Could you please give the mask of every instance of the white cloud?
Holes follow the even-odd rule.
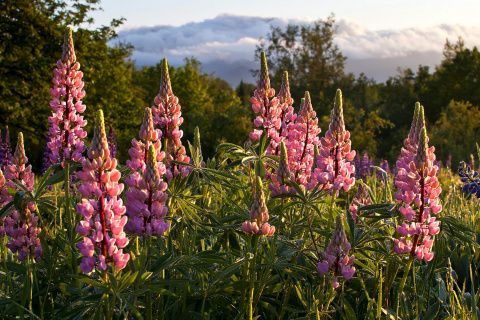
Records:
[[[155,64],[165,57],[174,65],[181,65],[185,57],[195,57],[204,63],[205,71],[210,72],[216,70],[218,75],[226,76],[231,84],[236,85],[241,77],[245,80],[245,72],[239,72],[239,66],[255,66],[254,51],[260,37],[265,37],[270,31],[270,24],[284,28],[288,23],[299,24],[310,24],[312,19],[292,19],[244,16],[224,14],[212,19],[188,23],[178,27],[170,26],[136,27],[120,31],[118,41],[130,42],[136,49],[133,56],[138,65]],[[434,65],[439,63],[441,58],[440,54],[447,38],[454,43],[460,35],[465,41],[467,46],[471,47],[480,43],[480,28],[446,24],[419,29],[412,28],[399,30],[370,30],[357,22],[339,19],[337,23],[337,34],[334,41],[347,58],[347,71],[363,72],[379,81],[383,81],[387,78],[386,70],[395,70],[398,66],[415,68],[420,64]],[[229,68],[231,66],[231,72],[218,68]],[[389,73],[392,77],[395,72]],[[363,65],[363,70],[358,69]],[[240,74],[236,78],[235,73]]]

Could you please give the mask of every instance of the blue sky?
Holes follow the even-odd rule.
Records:
[[[253,57],[258,38],[266,35],[271,24],[282,27],[290,23],[307,23],[334,14],[338,25],[338,33],[334,41],[347,57],[346,71],[358,74],[363,72],[381,82],[396,74],[397,67],[416,69],[419,64],[428,65],[432,68],[441,61],[443,46],[447,38],[452,42],[461,36],[469,47],[480,44],[480,20],[478,16],[480,1],[468,0],[447,1],[375,0],[368,1],[338,0],[275,0],[242,0],[238,1],[200,0],[177,0],[173,1],[159,0],[103,0],[101,4],[103,11],[94,12],[95,25],[108,24],[111,19],[122,17],[127,19],[124,25],[119,28],[119,40],[131,42],[137,48],[133,56],[137,65],[154,64],[165,56],[174,65],[182,64],[185,57],[195,56],[203,62],[205,71],[214,72],[234,85],[241,79],[253,82],[249,77],[249,70],[256,66]]]

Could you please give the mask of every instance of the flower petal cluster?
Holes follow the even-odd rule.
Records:
[[[285,142],[283,140],[280,144],[281,150],[280,155],[280,159],[276,173],[276,174],[271,175],[271,183],[269,184],[269,188],[272,196],[276,196],[280,194],[295,194],[296,192],[294,188],[287,184],[294,178],[290,170],[288,159],[288,154],[286,148]]]
[[[0,209],[6,204],[11,201],[12,201],[13,197],[8,193],[8,190],[5,177],[4,176],[2,169],[0,167]],[[5,218],[4,218],[0,220],[0,238],[5,237],[6,233],[5,232],[4,222]]]
[[[275,227],[270,225],[268,222],[269,218],[268,211],[265,200],[265,196],[263,191],[263,187],[261,178],[257,176],[256,179],[256,183],[254,191],[254,200],[251,208],[250,215],[250,221],[247,221],[242,224],[243,231],[248,234],[255,234],[268,236],[272,236],[275,231]]]
[[[358,187],[357,192],[354,198],[350,207],[350,208],[354,221],[358,222],[357,216],[358,210],[360,207],[371,204],[371,200],[367,189],[364,184],[360,184]]]
[[[439,202],[438,197],[442,190],[439,184],[437,176],[438,167],[432,164],[435,160],[434,147],[428,148],[428,139],[425,127],[423,107],[419,106],[416,115],[416,128],[408,139],[405,150],[400,158],[399,171],[396,178],[396,185],[399,190],[395,195],[397,202],[404,205],[399,209],[406,221],[401,224],[397,225],[396,229],[402,238],[395,240],[395,244],[394,249],[397,254],[408,253],[426,261],[429,261],[433,259],[434,254],[431,250],[433,245],[433,237],[440,232],[439,223],[433,215],[441,212],[442,206]],[[417,150],[415,154],[411,155],[412,145],[417,146]]]
[[[471,169],[470,165],[468,165],[463,161],[459,163],[458,173],[461,179],[462,183],[464,183],[463,190],[475,196],[475,197],[480,198],[480,182],[479,173],[476,171]]]
[[[329,190],[334,189],[337,193],[341,189],[348,192],[355,183],[355,166],[350,162],[354,160],[355,155],[355,151],[351,150],[350,132],[345,129],[343,114],[342,97],[340,89],[337,89],[334,107],[332,111],[331,120],[329,129],[321,140],[320,153],[316,158],[317,166],[312,173],[311,182],[307,187],[312,188],[318,183],[323,185],[324,190]]]
[[[57,61],[57,68],[54,69],[53,88],[49,89],[54,99],[50,103],[53,115],[49,117],[50,127],[49,131],[51,140],[48,145],[50,149],[50,158],[53,163],[63,162],[65,160],[82,161],[82,154],[85,150],[85,146],[82,140],[86,137],[87,133],[82,129],[87,123],[84,117],[79,115],[84,112],[86,107],[81,100],[85,97],[84,83],[82,80],[83,72],[79,71],[81,65],[76,60],[73,43],[72,32],[72,28],[66,27],[62,59]]]
[[[114,158],[116,157],[117,149],[117,143],[115,134],[113,129],[113,125],[110,124],[110,127],[109,132],[107,137],[109,149],[110,151],[110,157]]]
[[[382,159],[380,162],[380,168],[382,168],[386,173],[388,178],[391,174],[391,172],[388,161]],[[378,171],[377,172],[377,178],[379,181],[383,181],[383,176],[382,172]]]
[[[162,130],[164,138],[166,142],[166,177],[168,181],[174,177],[180,175],[183,177],[187,176],[191,170],[188,166],[180,166],[170,161],[189,163],[190,159],[186,154],[185,148],[182,144],[181,139],[183,135],[183,131],[178,128],[183,123],[183,119],[181,111],[181,107],[178,103],[178,98],[173,93],[168,68],[168,63],[166,59],[163,59],[162,64],[161,82],[159,94],[155,97],[154,102],[157,106],[152,106],[152,111],[154,124]]]
[[[82,161],[83,170],[77,174],[82,183],[78,190],[83,197],[82,202],[77,204],[76,209],[83,217],[76,229],[79,234],[83,236],[83,241],[76,243],[84,257],[80,266],[83,273],[90,273],[96,265],[101,270],[107,270],[107,263],[113,262],[118,269],[123,269],[130,258],[129,253],[124,254],[123,249],[129,242],[123,229],[128,219],[125,214],[126,209],[119,197],[124,187],[119,181],[121,174],[116,168],[118,162],[116,158],[111,158],[105,131],[103,113],[101,109],[97,113],[92,143],[88,153],[89,158]]]
[[[285,141],[290,169],[294,177],[294,181],[302,185],[306,185],[310,177],[312,168],[314,161],[314,153],[315,145],[321,144],[318,135],[322,130],[318,127],[318,118],[316,117],[316,113],[313,109],[309,93],[307,90],[303,99],[296,119],[288,125],[288,140]]]
[[[168,196],[165,192],[167,185],[160,177],[166,173],[165,165],[162,163],[165,156],[165,152],[161,151],[161,144],[160,140],[161,134],[160,130],[154,129],[151,109],[146,107],[142,125],[140,131],[140,140],[133,139],[132,142],[133,147],[128,151],[133,160],[127,161],[127,165],[135,172],[129,176],[125,181],[131,190],[126,192],[128,204],[126,206],[130,218],[125,228],[128,233],[134,233],[140,236],[150,236],[154,233],[161,236],[169,227],[170,224],[163,222],[168,210],[165,204]]]
[[[21,261],[25,260],[29,255],[38,262],[43,254],[40,242],[38,236],[41,230],[38,226],[38,216],[34,215],[35,207],[31,202],[20,210],[14,210],[10,215],[5,218],[4,225],[4,232],[11,238],[6,246],[14,253],[17,253],[17,258]],[[5,185],[19,191],[19,187],[11,181],[16,180],[30,191],[34,191],[34,175],[32,171],[31,165],[26,166],[28,159],[25,154],[23,135],[19,132],[15,152],[11,160],[11,164],[7,167],[4,178],[7,180]],[[8,198],[4,189],[1,197]]]
[[[6,126],[5,129],[5,134],[3,138],[2,138],[0,142],[0,169],[4,171],[5,171],[7,167],[11,164],[12,151],[11,147],[9,131],[8,126]],[[1,134],[0,133],[0,138],[1,138]]]
[[[317,269],[320,274],[324,275],[331,271],[333,272],[334,278],[333,287],[336,288],[339,286],[337,276],[341,273],[346,280],[352,278],[355,272],[355,267],[353,266],[355,259],[355,255],[348,256],[351,246],[347,238],[344,230],[342,217],[337,214],[335,228],[333,236],[327,247],[327,249],[322,255],[323,261],[319,262],[317,266]]]
[[[374,165],[373,161],[369,156],[367,150],[364,150],[362,155],[355,164],[356,164],[355,169],[355,178],[358,179],[364,179],[369,176],[373,175],[373,168],[370,166]]]
[[[254,126],[261,129],[255,129],[250,135],[251,140],[258,140],[265,129],[267,133],[267,137],[271,137],[274,145],[270,145],[270,152],[275,151],[276,144],[278,144],[277,139],[280,139],[278,133],[282,124],[279,116],[282,114],[282,110],[278,106],[279,100],[275,97],[275,90],[271,88],[265,52],[261,52],[261,68],[258,82],[257,83],[257,88],[251,98],[252,108],[256,116],[254,122]],[[286,91],[283,96],[286,96]]]

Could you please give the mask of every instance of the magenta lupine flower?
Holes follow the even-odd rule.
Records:
[[[275,227],[270,225],[268,222],[269,218],[268,211],[265,200],[265,196],[263,191],[263,187],[261,178],[257,176],[256,179],[256,183],[254,191],[254,200],[251,208],[250,215],[250,221],[247,221],[242,224],[242,228],[245,233],[250,234],[255,234],[268,236],[272,236],[275,231]]]
[[[11,158],[12,156],[11,151],[12,151],[11,147],[9,131],[8,126],[6,126],[5,129],[5,134],[2,140],[1,139],[0,152],[0,167],[4,172],[11,163]]]
[[[109,132],[107,137],[109,149],[110,151],[110,157],[115,159],[117,151],[117,146],[116,137],[113,128],[113,127],[110,123],[110,127]]]
[[[288,186],[288,183],[293,177],[292,173],[291,173],[288,161],[288,155],[284,141],[280,142],[280,159],[277,170],[275,174],[271,175],[271,183],[269,184],[269,188],[272,196],[276,196],[280,194],[294,194],[296,193],[293,187]]]
[[[341,89],[337,89],[335,102],[331,117],[329,129],[321,140],[320,153],[316,159],[317,163],[317,167],[312,173],[311,182],[307,187],[313,188],[318,182],[323,186],[324,190],[329,190],[333,188],[337,194],[341,188],[347,192],[355,183],[355,167],[351,162],[355,156],[355,151],[351,150],[350,132],[345,129],[343,114],[342,99]]]
[[[162,181],[161,176],[165,174],[166,170],[163,161],[166,152],[161,151],[161,144],[160,140],[161,134],[160,130],[154,128],[151,109],[146,107],[140,133],[140,142],[133,138],[132,143],[133,147],[129,150],[132,160],[127,161],[127,165],[135,172],[125,181],[130,188],[126,193],[128,202],[126,206],[130,219],[125,228],[127,232],[136,234],[140,236],[146,235],[151,236],[153,232],[160,236],[169,228],[169,224],[163,221],[168,211],[165,205],[167,198],[165,191],[167,187],[166,183]]]
[[[327,249],[322,255],[323,261],[319,262],[317,266],[317,270],[322,276],[332,270],[334,278],[333,287],[337,288],[339,285],[337,277],[341,273],[346,280],[352,278],[355,272],[355,267],[353,266],[355,259],[355,255],[348,256],[351,246],[347,238],[344,230],[342,217],[337,214],[335,228],[333,236],[327,247]]]
[[[282,111],[278,106],[279,100],[275,97],[275,91],[272,87],[271,89],[266,58],[264,51],[261,54],[261,67],[259,79],[254,95],[251,99],[252,105],[252,109],[256,115],[254,122],[254,126],[261,129],[255,129],[250,135],[251,140],[258,140],[265,129],[267,132],[267,137],[272,137],[274,145],[279,138],[279,131],[282,125],[280,118]],[[287,91],[282,94],[286,97]],[[274,148],[273,150],[270,151],[276,151]],[[285,88],[286,91],[289,88]]]
[[[84,257],[80,266],[83,273],[90,273],[96,265],[101,270],[106,270],[108,263],[113,262],[117,269],[123,269],[130,258],[129,253],[124,254],[123,249],[129,242],[123,229],[128,219],[125,214],[126,210],[121,198],[118,197],[125,187],[119,181],[121,174],[116,168],[118,159],[109,157],[110,153],[105,130],[103,113],[100,109],[97,113],[91,148],[87,151],[89,159],[84,159],[82,163],[82,170],[77,174],[82,183],[78,190],[83,197],[82,202],[77,204],[76,209],[83,217],[76,229],[79,234],[83,236],[83,241],[76,244]]]
[[[85,148],[83,141],[87,134],[82,128],[88,123],[82,116],[78,115],[84,112],[86,107],[81,100],[85,96],[84,83],[82,80],[83,72],[79,71],[81,65],[76,60],[73,43],[72,32],[71,28],[67,27],[65,31],[65,35],[62,58],[57,63],[57,68],[54,69],[53,88],[49,89],[54,99],[50,103],[52,110],[52,115],[49,119],[51,140],[49,144],[50,152],[50,158],[53,163],[63,163],[64,160],[82,161]]]
[[[404,203],[400,210],[406,221],[397,226],[396,230],[401,236],[400,240],[395,240],[394,250],[397,254],[408,253],[426,261],[432,260],[434,255],[431,251],[433,243],[433,236],[437,235],[440,230],[438,221],[431,215],[440,213],[443,207],[439,202],[438,196],[442,192],[436,174],[439,168],[432,163],[435,161],[434,147],[428,148],[428,138],[426,132],[423,113],[423,107],[420,106],[417,115],[417,120],[416,127],[420,128],[418,136],[418,142],[412,141],[412,144],[417,144],[417,150],[413,157],[409,155],[405,156],[400,160],[403,162],[397,176],[396,184],[400,191],[394,195],[398,203]],[[418,132],[415,128],[414,133]]]
[[[305,92],[305,97],[302,101],[296,120],[288,125],[288,140],[285,141],[290,169],[294,177],[294,181],[302,185],[306,185],[310,177],[314,159],[314,146],[321,144],[318,135],[321,131],[318,125],[318,120],[316,116],[316,112],[313,110],[309,92]]]
[[[357,216],[358,210],[360,207],[371,204],[371,200],[367,189],[364,184],[360,184],[358,187],[356,195],[353,200],[351,205],[350,208],[352,215],[353,218],[355,222],[358,222]]]
[[[163,58],[162,65],[162,69],[160,90],[154,101],[157,106],[152,106],[152,111],[154,124],[162,130],[164,138],[166,142],[166,176],[167,180],[171,180],[175,176],[181,175],[183,177],[187,176],[191,170],[189,166],[180,166],[170,162],[173,161],[188,163],[190,162],[190,158],[186,156],[186,150],[181,141],[184,132],[178,128],[183,122],[181,115],[181,108],[178,102],[178,98],[173,93],[168,68],[167,60]]]
[[[17,253],[17,258],[21,261],[25,260],[29,255],[38,262],[43,254],[40,242],[38,236],[41,230],[38,226],[38,216],[34,215],[35,208],[34,204],[30,202],[21,210],[14,210],[10,215],[5,218],[4,225],[4,232],[11,238],[7,246],[13,253]],[[32,171],[31,165],[26,167],[28,160],[25,154],[23,135],[19,132],[15,152],[11,160],[11,165],[8,166],[5,175],[6,185],[16,190],[20,190],[11,180],[16,180],[30,191],[34,191],[34,175]]]
[[[2,171],[0,167],[0,209],[6,204],[13,200],[13,196],[11,196],[8,192],[7,183],[6,185],[6,180]],[[6,235],[5,230],[4,224],[5,218],[4,218],[0,220],[0,238],[4,237]]]
[[[42,159],[42,164],[41,171],[42,175],[54,164],[52,160],[50,158],[50,150],[49,146],[48,146],[51,141],[51,135],[49,131],[46,136],[46,142]]]

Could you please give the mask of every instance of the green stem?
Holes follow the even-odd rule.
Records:
[[[329,211],[328,224],[327,224],[330,229],[333,227],[333,211],[335,200],[336,190],[334,189],[332,189],[332,194],[330,206]]]
[[[251,262],[250,263],[250,270],[249,274],[250,278],[250,283],[249,302],[247,308],[247,319],[249,320],[253,320],[253,302],[255,283],[255,265],[257,256],[258,242],[258,237],[257,235],[253,235],[253,258]]]
[[[73,226],[73,221],[70,219],[72,218],[70,214],[70,193],[69,195],[70,187],[70,172],[69,174],[70,168],[69,163],[65,163],[65,177],[64,181],[65,201],[65,214],[67,218],[67,220],[69,224],[67,228],[69,231],[70,238],[74,237],[73,236],[72,232]]]
[[[404,274],[401,280],[396,301],[396,319],[398,319],[398,312],[400,301],[408,276],[411,266],[413,262],[414,256],[412,255],[410,255],[406,266],[404,270]]]

